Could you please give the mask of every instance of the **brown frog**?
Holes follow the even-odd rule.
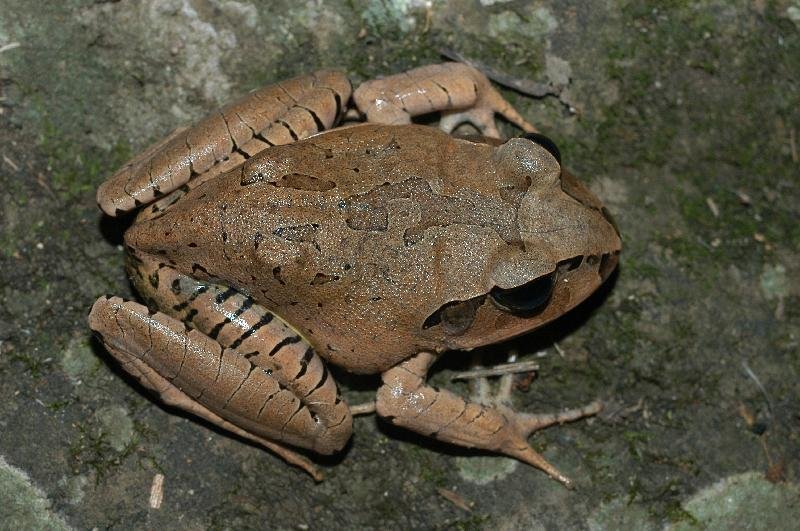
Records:
[[[504,453],[537,467],[564,484],[571,483],[527,444],[527,437],[536,429],[597,413],[600,403],[555,414],[533,415],[471,402],[426,384],[426,372],[441,352],[490,344],[530,331],[568,311],[592,293],[614,270],[621,247],[619,235],[601,202],[561,167],[558,149],[520,116],[475,68],[447,62],[364,83],[351,95],[351,84],[341,72],[318,72],[261,89],[215,113],[188,130],[180,130],[135,158],[98,189],[98,203],[111,216],[143,207],[125,235],[130,278],[149,307],[115,297],[99,297],[89,316],[90,326],[121,365],[161,399],[267,448],[320,479],[319,470],[292,446],[327,454],[339,451],[352,435],[352,416],[325,364],[332,363],[352,372],[383,374],[373,409],[389,422],[442,441]],[[504,142],[496,139],[495,112],[520,126],[527,134]],[[413,116],[441,111],[440,130],[410,123]],[[477,126],[483,136],[462,139],[447,134],[464,121]],[[365,117],[368,123],[336,127],[345,115]]]

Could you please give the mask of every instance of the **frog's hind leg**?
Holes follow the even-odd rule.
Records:
[[[421,67],[399,74],[365,82],[356,89],[353,95],[354,103],[370,122],[386,124],[401,124],[410,123],[412,117],[438,111],[442,114],[440,128],[449,133],[462,123],[469,122],[480,130],[483,135],[500,139],[494,117],[497,113],[527,132],[536,132],[535,127],[529,123],[506,101],[483,74],[471,66],[461,63],[452,62]]]
[[[90,315],[90,322],[106,348],[127,372],[135,378],[146,388],[152,391],[167,405],[178,408],[197,416],[221,428],[269,449],[289,463],[302,469],[319,482],[323,475],[309,459],[287,447],[251,433],[224,419],[188,395],[171,381],[149,365],[144,359],[149,352],[141,352],[142,342],[137,342],[131,346],[131,336],[141,335],[143,327],[135,328],[129,318],[125,324],[119,324],[118,332],[104,330],[104,325],[119,321],[119,312],[139,315],[141,322],[147,314],[147,309],[134,303],[126,302],[118,298],[100,298],[95,304]],[[207,342],[200,336],[189,338],[187,335],[186,343],[192,352],[205,352],[209,357],[220,355],[216,348]],[[183,334],[179,324],[173,320],[163,320],[157,314],[147,317],[152,320],[147,329],[164,329]]]
[[[194,179],[206,180],[236,167],[244,161],[270,146],[290,143],[329,128],[338,121],[351,94],[350,82],[343,74],[333,71],[321,71],[262,88],[212,114],[189,129],[179,129],[127,163],[98,188],[97,203],[106,214],[115,216],[152,202],[180,188]]]
[[[138,262],[134,282],[149,300],[171,313],[150,312],[145,306],[117,298],[100,297],[90,312],[89,323],[122,366],[159,395],[165,402],[200,416],[228,430],[257,442],[318,477],[318,472],[304,459],[279,443],[283,443],[325,454],[335,453],[345,445],[352,432],[352,417],[324,363],[307,343],[278,318],[237,291],[195,281],[162,264],[144,260]],[[180,319],[186,320],[194,329],[189,329]]]
[[[378,392],[376,402],[376,412],[394,424],[437,439],[462,446],[490,450],[513,457],[540,469],[570,488],[572,481],[562,474],[528,444],[527,439],[533,432],[548,426],[572,421],[597,413],[601,407],[597,401],[585,407],[552,414],[536,415],[516,412],[502,405],[491,407],[467,401],[451,392],[437,389],[426,384],[427,371],[436,359],[432,353],[423,352],[382,374],[383,385]]]
[[[313,443],[313,447],[302,445],[319,453],[330,454],[340,449],[350,437],[352,420],[349,408],[339,394],[335,380],[329,373],[325,364],[305,339],[280,318],[235,289],[196,280],[177,271],[168,265],[145,256],[139,257],[132,255],[128,265],[129,275],[136,289],[152,307],[159,308],[172,317],[209,336],[224,348],[236,349],[250,363],[263,369],[300,400],[325,430]]]

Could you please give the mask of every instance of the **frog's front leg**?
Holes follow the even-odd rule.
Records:
[[[326,454],[340,450],[351,436],[352,418],[323,362],[306,342],[272,314],[234,290],[195,281],[162,264],[143,260],[137,269],[146,273],[142,277],[150,286],[143,296],[160,304],[169,303],[164,307],[173,315],[183,317],[197,329],[191,330],[176,318],[115,297],[98,299],[89,315],[90,326],[125,369],[158,394],[165,402],[195,414],[225,429],[255,441],[308,471],[317,479],[320,475],[308,460],[283,446],[280,442]]]
[[[470,66],[462,63],[452,62],[416,68],[403,73],[365,82],[358,87],[353,94],[354,103],[370,122],[395,125],[410,123],[412,117],[441,110],[440,128],[449,133],[462,123],[468,122],[476,127],[486,136],[501,138],[493,116],[498,113],[527,132],[536,132],[535,127],[530,124],[505,100],[482,73]]]
[[[513,457],[540,469],[570,488],[572,483],[528,444],[527,439],[534,431],[553,425],[572,421],[597,413],[601,407],[599,403],[595,402],[584,407],[553,414],[529,414],[516,412],[504,406],[491,407],[469,402],[449,391],[437,389],[426,384],[427,373],[436,358],[432,353],[422,352],[382,374],[383,384],[376,396],[376,412],[394,424],[440,440],[462,446],[493,451]]]
[[[334,71],[321,71],[264,87],[217,111],[190,128],[177,130],[168,137],[152,146],[126,164],[98,188],[97,201],[102,210],[109,215],[115,216],[156,200],[177,190],[191,181],[203,181],[235,167],[269,146],[287,144],[330,128],[338,121],[351,95],[350,81],[342,74]]]

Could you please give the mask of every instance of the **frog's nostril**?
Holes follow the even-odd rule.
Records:
[[[560,151],[554,141],[548,137],[539,133],[526,133],[523,137],[539,145],[548,151],[561,166],[561,156]]]

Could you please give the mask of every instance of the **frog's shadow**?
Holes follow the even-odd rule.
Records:
[[[101,215],[98,221],[98,228],[103,238],[110,244],[115,246],[120,245],[124,245],[124,233],[131,225],[138,212],[136,210],[120,215],[116,217],[112,217],[107,215]]]

